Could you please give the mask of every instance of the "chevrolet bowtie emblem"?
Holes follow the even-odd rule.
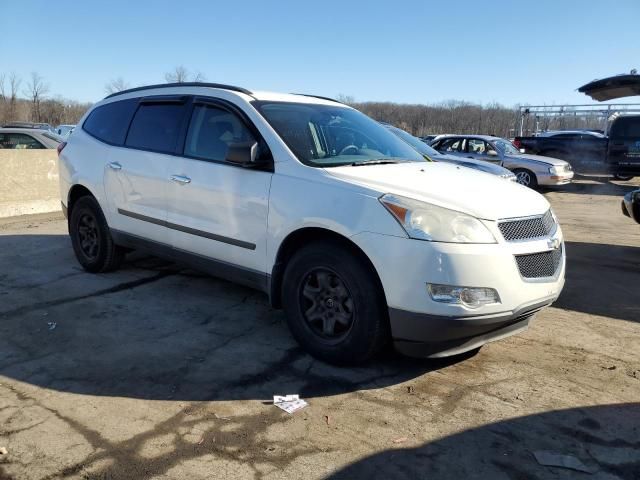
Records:
[[[550,238],[552,239],[548,239],[547,242],[549,248],[555,250],[559,248],[561,244],[561,242],[559,239],[555,238]]]

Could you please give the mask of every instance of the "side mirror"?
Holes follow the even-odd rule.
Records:
[[[249,141],[247,142],[229,143],[225,161],[238,165],[248,167],[259,165],[261,162],[257,161],[258,151],[258,143],[254,141]]]
[[[492,156],[498,156],[498,155],[497,151],[491,149],[487,151],[487,155]]]
[[[523,154],[527,152],[526,151],[524,148],[520,148],[519,151],[519,152]]]

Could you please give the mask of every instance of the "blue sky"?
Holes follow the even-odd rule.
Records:
[[[51,94],[82,101],[95,101],[105,96],[105,83],[120,76],[133,86],[164,81],[164,74],[178,64],[203,73],[208,81],[235,84],[252,89],[310,93],[329,96],[347,94],[359,100],[432,103],[453,99],[484,103],[518,104],[591,103],[589,98],[576,92],[576,88],[593,79],[640,68],[639,0],[591,1],[556,0],[514,1],[333,1],[187,1],[175,2],[127,0],[62,2],[26,0],[4,0],[0,17],[0,73],[15,71],[25,79],[32,70],[41,74],[50,85]]]

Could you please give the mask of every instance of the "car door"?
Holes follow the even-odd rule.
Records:
[[[466,145],[467,157],[492,163],[498,165],[502,165],[502,162],[500,150],[490,143],[482,139],[476,138],[468,138],[466,141]]]
[[[185,254],[202,258],[202,268],[211,272],[224,271],[224,276],[240,282],[261,286],[266,282],[266,240],[269,192],[272,175],[272,163],[266,168],[243,167],[226,161],[229,145],[257,141],[261,156],[270,156],[268,149],[255,127],[239,108],[225,101],[208,98],[195,99],[184,144],[183,156],[172,167],[170,175],[173,180],[169,187],[168,218],[171,243],[177,255]]]
[[[147,240],[166,245],[170,243],[168,232],[166,227],[167,215],[167,192],[171,167],[179,159],[175,155],[186,118],[186,97],[169,96],[165,97],[146,97],[140,101],[132,120],[123,146],[110,148],[104,178],[105,191],[110,210],[111,228]]]
[[[463,145],[464,143],[462,138],[456,137],[452,137],[450,138],[446,138],[440,141],[437,145],[436,149],[441,153],[455,155],[460,156],[464,156]]]
[[[608,165],[610,165],[611,173],[622,175],[636,175],[640,170],[640,116],[619,116],[611,126],[609,134],[608,151]]]

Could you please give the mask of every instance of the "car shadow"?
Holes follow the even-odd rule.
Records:
[[[338,368],[313,359],[299,348],[287,329],[283,313],[271,308],[264,294],[192,271],[156,258],[133,254],[123,267],[114,273],[95,275],[85,273],[75,261],[67,235],[6,235],[0,237],[0,264],[8,266],[0,275],[0,375],[44,388],[81,394],[152,399],[197,400],[270,399],[275,394],[298,393],[304,398],[333,395],[397,384],[466,359],[473,354],[441,360],[414,360],[387,351],[373,362],[360,367]]]
[[[487,424],[411,448],[393,448],[360,460],[327,477],[331,480],[388,479],[397,480],[423,478],[431,480],[446,479],[564,479],[589,477],[588,473],[594,474],[593,478],[606,478],[626,480],[637,480],[640,476],[640,452],[637,427],[640,422],[640,403],[633,403],[558,410]],[[537,463],[534,453],[546,452],[574,458],[570,462],[579,461],[589,473]]]
[[[575,242],[565,242],[567,260],[566,279],[564,290],[554,306],[560,308],[618,319],[636,322],[640,321],[640,247]],[[593,288],[595,282],[600,288]]]
[[[626,193],[639,188],[637,180],[627,181],[621,181],[608,177],[576,176],[572,183],[556,187],[540,187],[540,193],[547,193],[560,191],[564,193],[568,193],[590,195],[602,195],[623,197]]]

